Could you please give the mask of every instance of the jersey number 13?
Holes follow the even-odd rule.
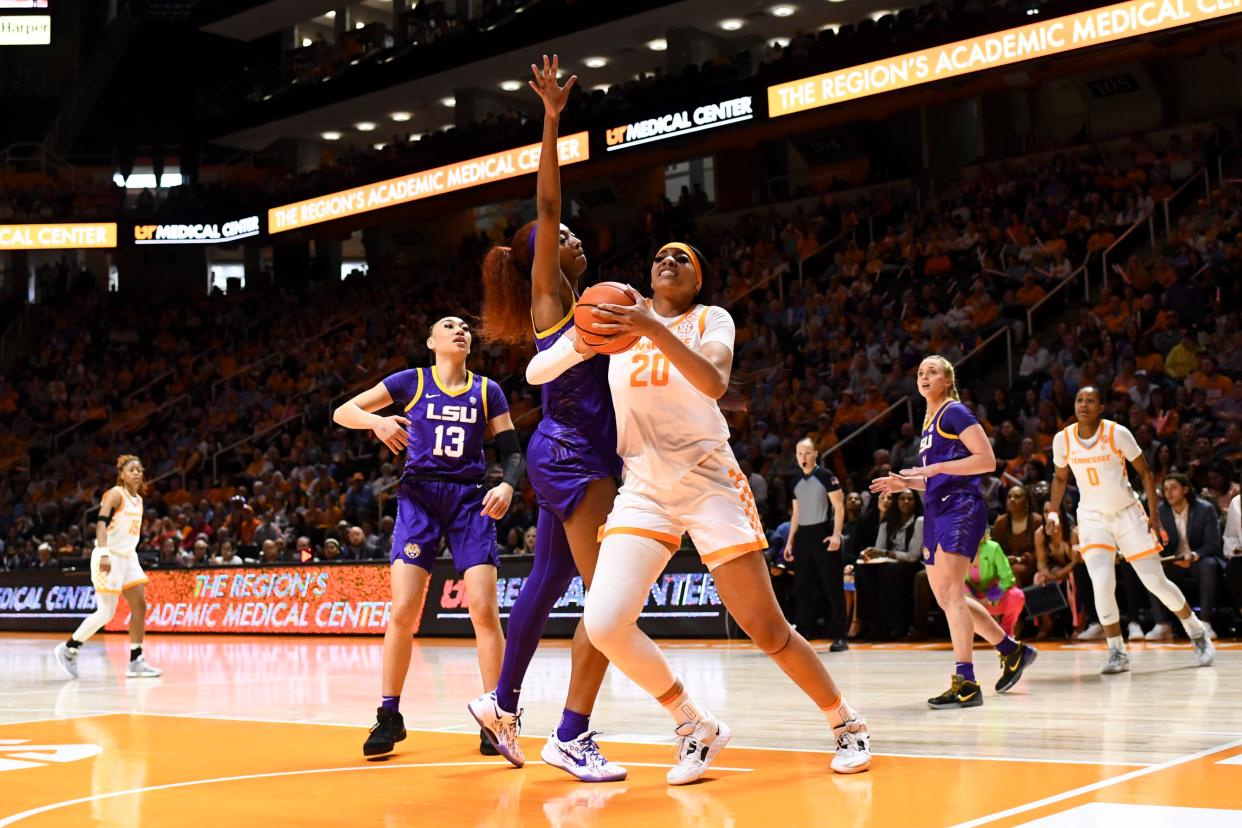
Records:
[[[459,426],[448,426],[441,424],[435,427],[435,442],[434,455],[438,456],[459,457],[463,456],[465,437],[465,429]]]

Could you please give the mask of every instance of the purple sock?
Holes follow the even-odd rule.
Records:
[[[590,716],[578,713],[565,707],[556,733],[557,739],[563,742],[568,742],[587,732],[589,727]]]
[[[1002,656],[1009,656],[1018,650],[1020,646],[1015,639],[1008,635],[994,647]]]
[[[563,527],[554,515],[543,509],[539,510],[533,567],[510,611],[504,657],[496,691],[497,704],[506,712],[515,713],[518,707],[521,684],[538,645],[550,613],[556,602],[564,593],[576,571]],[[580,731],[574,733],[571,738],[578,736]]]
[[[973,664],[973,662],[955,662],[955,674],[960,676],[969,681],[976,681]]]
[[[400,696],[381,696],[381,707],[392,711],[393,712],[399,712]]]

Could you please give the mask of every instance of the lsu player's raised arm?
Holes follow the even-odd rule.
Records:
[[[536,354],[528,364],[526,371],[526,381],[532,385],[542,385],[553,381],[566,371],[589,358],[584,354],[579,352],[575,346],[577,339],[571,329],[565,333],[552,347]]]

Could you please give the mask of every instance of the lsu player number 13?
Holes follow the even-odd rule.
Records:
[[[1078,511],[1080,551],[1092,583],[1098,617],[1108,641],[1109,654],[1101,673],[1112,674],[1129,671],[1129,656],[1121,633],[1120,612],[1116,597],[1115,557],[1119,553],[1128,561],[1147,589],[1178,617],[1196,649],[1196,660],[1202,667],[1212,664],[1215,651],[1205,626],[1195,616],[1180,589],[1165,574],[1158,555],[1164,547],[1160,537],[1154,477],[1132,433],[1122,425],[1102,418],[1103,402],[1100,390],[1087,384],[1075,396],[1076,421],[1057,433],[1053,445],[1054,476],[1048,517],[1049,531],[1057,533],[1060,520],[1058,512],[1066,491],[1069,474],[1073,474],[1079,493]],[[1142,479],[1149,513],[1145,513],[1129,481],[1127,463],[1132,464]]]

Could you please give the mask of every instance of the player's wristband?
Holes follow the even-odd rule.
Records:
[[[110,555],[108,547],[104,546],[94,546],[92,554],[97,554],[102,556],[106,556]]]
[[[1051,518],[1055,518],[1059,520],[1059,514],[1054,511],[1050,511],[1052,512],[1048,512],[1047,517],[1051,519]]]

